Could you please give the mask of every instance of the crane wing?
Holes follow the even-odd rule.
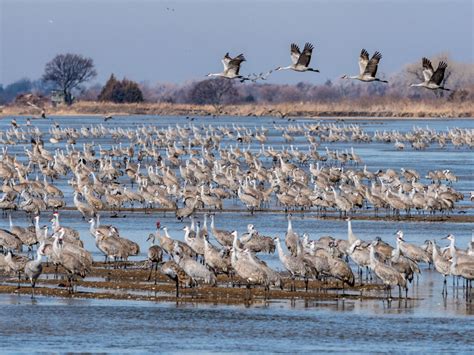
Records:
[[[306,67],[309,65],[311,58],[313,48],[314,48],[312,44],[310,43],[306,43],[304,47],[303,52],[300,56],[297,62],[297,64]]]
[[[362,75],[364,72],[366,68],[369,61],[369,53],[364,49],[362,49],[359,58],[359,62],[360,74]]]
[[[423,74],[425,81],[429,81],[432,77],[434,72],[431,61],[428,59],[424,57],[422,58]]]
[[[432,82],[436,84],[436,85],[440,85],[442,83],[447,65],[448,64],[443,61],[442,60],[439,64],[437,69],[432,76],[430,80],[430,82]]]
[[[228,70],[229,68],[229,64],[232,59],[229,55],[229,53],[227,52],[222,60],[222,63],[224,67],[224,72]]]
[[[228,66],[226,70],[225,69],[225,74],[232,73],[236,75],[239,75],[240,66],[242,62],[246,60],[243,54],[240,54],[234,58],[231,58],[229,62],[228,61]]]
[[[365,69],[363,74],[365,75],[369,75],[374,78],[377,72],[378,64],[382,56],[380,52],[376,51],[372,57],[369,61]]]
[[[300,57],[301,53],[299,47],[294,43],[292,43],[291,46],[291,60],[294,65],[296,65]]]

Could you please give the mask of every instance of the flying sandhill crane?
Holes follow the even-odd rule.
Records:
[[[24,271],[25,275],[30,281],[32,289],[32,293],[31,298],[34,298],[36,281],[42,272],[42,258],[44,255],[44,248],[46,244],[43,240],[37,250],[37,255],[36,259],[28,261],[25,266]]]
[[[385,83],[388,83],[388,81],[382,80],[376,77],[377,70],[379,61],[382,57],[381,53],[377,51],[373,54],[372,59],[371,57],[369,61],[369,53],[364,49],[362,49],[359,58],[359,62],[360,74],[353,76],[343,75],[341,79],[352,79],[359,80],[365,82],[370,82],[377,81]]]
[[[311,68],[309,66],[311,60],[312,52],[314,47],[311,43],[307,42],[304,47],[302,53],[299,47],[293,42],[290,47],[291,57],[292,64],[288,66],[284,67],[278,67],[275,69],[276,71],[283,70],[291,70],[299,72],[307,72],[305,71],[319,72],[319,70]]]
[[[432,90],[436,90],[438,89],[443,90],[450,91],[450,89],[443,87],[442,84],[447,66],[447,63],[443,61],[439,61],[438,68],[434,72],[431,61],[423,56],[422,61],[424,82],[416,84],[411,84],[410,87],[423,87]]]
[[[240,54],[234,58],[230,57],[229,53],[227,53],[222,60],[222,63],[224,67],[224,71],[219,73],[210,73],[206,75],[209,77],[220,77],[230,79],[238,79],[242,82],[246,80],[251,80],[239,74],[239,72],[241,63],[246,60],[243,54]]]

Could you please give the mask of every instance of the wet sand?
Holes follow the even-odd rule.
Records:
[[[133,300],[162,302],[177,301],[182,302],[222,304],[237,304],[260,303],[266,301],[292,299],[325,300],[346,299],[384,299],[383,290],[381,285],[357,283],[354,287],[350,287],[334,280],[323,281],[313,280],[309,281],[308,292],[305,291],[304,280],[295,280],[296,292],[289,292],[291,281],[288,277],[284,277],[284,290],[273,287],[266,293],[262,286],[252,286],[250,292],[242,280],[234,277],[234,288],[230,278],[224,275],[219,275],[217,287],[213,287],[202,284],[194,288],[180,288],[180,297],[176,299],[175,290],[175,284],[162,274],[156,273],[156,285],[154,281],[155,273],[152,274],[151,280],[147,281],[149,269],[146,261],[127,262],[127,268],[113,269],[111,265],[106,265],[100,262],[94,262],[92,272],[83,280],[78,280],[75,284],[77,291],[72,294],[67,290],[67,280],[62,278],[61,267],[57,280],[54,275],[54,266],[44,264],[43,273],[37,283],[35,291],[37,296],[63,297],[95,299]],[[17,278],[9,277],[0,282],[0,293],[7,294],[31,294],[31,286],[22,279],[21,287],[17,289]],[[394,299],[399,293],[393,292]]]

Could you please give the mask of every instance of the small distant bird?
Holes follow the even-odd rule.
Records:
[[[288,66],[284,67],[278,67],[275,69],[276,71],[283,70],[292,70],[300,72],[312,71],[313,72],[319,72],[319,70],[311,68],[309,66],[311,60],[312,52],[314,47],[311,43],[307,42],[304,47],[302,53],[298,46],[294,43],[291,44],[290,48],[292,64]]]
[[[114,118],[113,117],[112,115],[106,115],[105,117],[104,115],[104,120],[105,122]]]
[[[41,118],[47,119],[46,118],[46,111],[43,109],[42,108],[41,114]]]
[[[27,118],[26,122],[26,126],[29,126],[27,127],[31,126],[31,122],[30,118]]]
[[[439,61],[438,67],[436,71],[434,71],[431,61],[423,56],[422,61],[424,82],[417,84],[411,84],[410,87],[424,87],[431,90],[437,90],[437,89],[449,91],[451,90],[441,85],[444,78],[446,67],[447,69],[447,63],[443,61]]]
[[[382,57],[381,53],[377,51],[373,54],[372,59],[371,57],[369,61],[369,53],[364,49],[362,49],[359,58],[359,62],[360,74],[353,76],[344,75],[340,78],[345,79],[352,79],[359,80],[365,82],[371,82],[376,81],[386,83],[388,83],[388,81],[376,78],[377,68],[378,70],[378,64]]]
[[[213,77],[213,76],[226,78],[231,79],[240,79],[241,82],[244,82],[246,80],[251,80],[247,77],[244,77],[239,74],[240,66],[242,62],[246,61],[246,60],[243,54],[239,54],[239,55],[233,58],[229,56],[229,53],[227,53],[222,60],[222,63],[224,67],[224,71],[220,73],[210,73],[206,75],[209,77]]]
[[[19,127],[15,119],[12,119],[11,124],[14,128],[18,128]]]

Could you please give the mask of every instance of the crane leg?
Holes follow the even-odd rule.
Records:
[[[175,284],[176,288],[176,297],[178,300],[179,296],[179,281],[180,280],[176,279],[176,286]]]
[[[305,278],[305,291],[308,292],[308,288],[309,280],[308,278]]]

